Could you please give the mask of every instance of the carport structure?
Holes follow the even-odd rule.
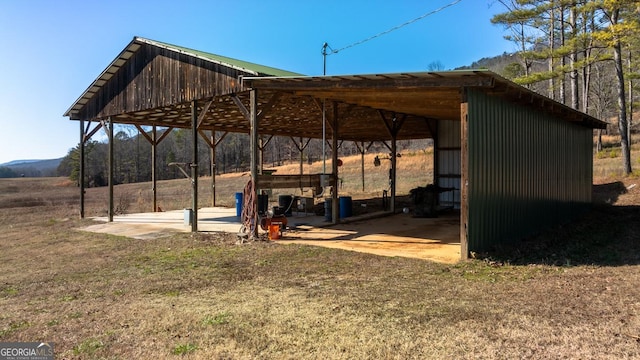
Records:
[[[261,174],[259,157],[261,136],[281,135],[295,138],[331,138],[331,149],[337,149],[340,141],[354,141],[364,149],[368,143],[378,141],[386,143],[391,153],[391,212],[395,212],[396,144],[398,140],[431,138],[434,142],[434,184],[459,190],[451,205],[460,209],[460,238],[462,259],[474,251],[481,251],[519,239],[543,228],[568,221],[588,209],[591,199],[592,169],[592,128],[605,128],[604,122],[544,97],[488,71],[481,70],[334,76],[306,76],[136,37],[64,115],[80,122],[82,144],[101,127],[112,134],[114,123],[154,127],[150,135],[143,131],[153,146],[158,144],[155,127],[191,128],[194,145],[200,133],[215,149],[215,132],[242,132],[251,134],[251,177],[257,193],[259,187],[276,184],[275,178]],[[328,185],[332,187],[334,223],[338,221],[337,151],[333,151]],[[197,212],[197,146],[195,146],[192,160],[193,208]],[[92,131],[84,121],[100,123]],[[197,232],[197,220],[191,229]]]

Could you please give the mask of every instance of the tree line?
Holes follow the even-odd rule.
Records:
[[[508,29],[510,33],[505,37],[516,44],[518,60],[508,64],[502,71],[503,75],[552,99],[601,119],[617,117],[617,127],[615,132],[619,133],[624,173],[632,173],[630,150],[631,132],[634,112],[638,105],[638,79],[640,75],[640,6],[639,0],[497,0],[507,11],[494,16],[491,21]],[[601,150],[601,132],[599,132],[597,149]]]
[[[114,149],[114,184],[150,181],[152,172],[152,146],[135,126],[115,124],[113,141]],[[215,149],[215,166],[211,161],[211,148],[204,139],[198,137],[199,176],[210,176],[213,172],[217,175],[250,170],[250,140],[248,134],[238,133],[216,133],[216,140],[218,144]],[[178,167],[182,166],[190,175],[190,170],[186,164],[191,163],[193,149],[190,129],[159,130],[158,138],[165,131],[171,131],[156,147],[156,179],[163,180],[185,177]],[[262,160],[264,168],[279,166],[287,163],[300,162],[302,147],[302,162],[309,163],[322,160],[322,139],[305,139],[276,136],[262,136],[263,147]],[[85,143],[85,185],[91,187],[108,185],[108,156],[109,146],[107,141],[91,140]],[[68,151],[58,167],[58,176],[66,176],[77,182],[79,177],[80,153],[78,145]],[[340,156],[359,155],[363,145],[345,141],[340,144],[339,151]],[[399,141],[399,150],[426,148],[426,141]],[[368,151],[379,152],[388,152],[383,143],[375,143],[370,146],[366,144]],[[331,150],[329,144],[325,148],[327,158],[330,158]]]

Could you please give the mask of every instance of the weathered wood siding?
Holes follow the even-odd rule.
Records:
[[[144,44],[118,71],[100,90],[85,107],[80,115],[84,119],[93,120],[119,114],[163,107],[235,92],[241,91],[239,76],[250,74],[208,61],[161,48]]]

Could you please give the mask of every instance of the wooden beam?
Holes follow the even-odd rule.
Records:
[[[294,136],[290,136],[290,138],[296,147],[299,152],[301,152],[305,150],[310,142],[311,138],[308,138],[306,142],[303,146],[303,140],[301,137],[300,144],[292,137]]]
[[[216,146],[227,136],[229,132],[228,131],[224,131],[226,132],[223,132],[221,136],[217,139],[215,141],[215,146]]]
[[[174,128],[172,127],[168,127],[158,139],[157,138],[156,144],[158,144],[162,141],[171,133]]]
[[[202,124],[208,113],[210,107],[214,101],[214,98],[211,99],[211,100],[207,102],[202,110],[198,116],[197,127],[199,129]]]
[[[209,137],[204,131],[204,130],[199,129],[198,132],[201,138],[207,143],[210,148],[215,148],[215,144],[210,141]]]
[[[139,131],[140,134],[151,144],[153,144],[153,140],[143,129],[139,124],[135,124],[135,126]]]
[[[386,117],[386,116],[382,110],[378,110],[379,117],[381,118],[385,126],[388,131],[390,136],[393,137],[393,130]]]
[[[258,112],[259,121],[263,119],[269,112],[273,107],[279,100],[283,93],[281,92],[277,92],[273,94],[273,95],[265,105],[263,105],[262,109]]]
[[[298,91],[305,89],[361,89],[374,88],[379,90],[388,89],[409,89],[477,87],[493,87],[495,82],[492,76],[471,76],[469,77],[456,77],[448,78],[436,77],[430,78],[426,77],[398,78],[354,79],[345,78],[340,81],[319,78],[312,81],[273,81],[269,79],[244,79],[248,86],[268,90]]]
[[[270,135],[266,141],[267,142],[261,140],[261,145],[260,143],[259,148],[262,152],[273,138],[274,136],[275,135]]]
[[[98,131],[102,128],[103,128],[101,123],[97,124],[96,125],[88,134],[86,134],[83,138],[83,143],[85,143]]]
[[[230,96],[233,101],[241,112],[243,116],[244,116],[246,120],[251,121],[251,116],[250,112],[242,102],[237,95],[238,94],[233,94]]]
[[[266,189],[296,188],[318,188],[322,187],[322,174],[313,174],[291,175],[273,175],[260,174],[258,177],[261,188]],[[334,178],[332,174],[328,174],[324,177],[330,182],[333,182]]]

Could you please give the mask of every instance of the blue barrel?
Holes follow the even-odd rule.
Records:
[[[339,216],[340,218],[344,218],[351,217],[352,215],[352,197],[348,196],[341,196],[343,197],[339,197]]]
[[[243,200],[243,193],[241,192],[236,192],[235,195],[236,215],[238,217],[242,216]]]
[[[326,222],[331,222],[332,220],[332,199],[330,198],[326,198],[325,201],[324,205],[325,219]]]

